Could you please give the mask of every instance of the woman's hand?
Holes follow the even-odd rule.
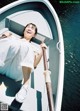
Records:
[[[4,33],[3,32],[2,37],[6,38],[11,36],[12,34],[12,33],[8,31]]]
[[[47,45],[45,43],[41,43],[40,45],[42,49],[43,48],[47,49]]]

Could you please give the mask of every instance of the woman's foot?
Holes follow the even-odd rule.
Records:
[[[25,88],[24,84],[16,95],[15,97],[16,101],[21,102],[19,103],[23,103],[27,95],[28,88]]]

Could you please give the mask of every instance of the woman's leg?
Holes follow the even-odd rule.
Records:
[[[26,84],[24,85],[28,84],[31,72],[31,68],[23,66],[22,65],[22,69],[24,82],[23,84]]]

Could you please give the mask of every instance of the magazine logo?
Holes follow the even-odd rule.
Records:
[[[60,0],[59,3],[69,4],[73,3],[78,4],[76,3],[80,3],[80,1],[74,0],[76,1],[68,0],[63,1],[65,0]]]
[[[0,103],[0,111],[8,111],[8,105],[5,103]]]

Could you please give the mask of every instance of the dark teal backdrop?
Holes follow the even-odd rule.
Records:
[[[80,4],[72,4],[74,3],[68,4],[61,4],[56,3],[56,5],[54,2],[53,6],[54,6],[57,13],[59,17],[61,24],[63,32],[64,40],[65,57],[65,65],[64,82],[63,98],[62,105],[62,111],[80,111],[80,104],[79,106],[80,102]]]

